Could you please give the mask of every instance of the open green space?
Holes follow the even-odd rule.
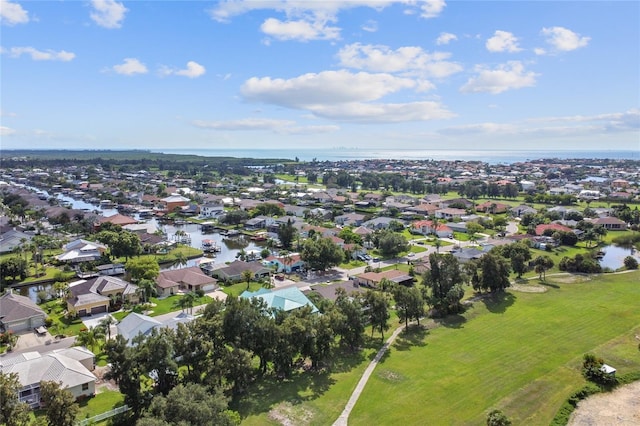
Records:
[[[566,277],[548,277],[544,293],[526,293],[511,291],[498,299],[486,299],[475,301],[465,314],[448,318],[419,336],[398,340],[371,377],[349,420],[349,424],[432,424],[444,422],[448,424],[483,424],[488,411],[494,408],[502,409],[516,424],[548,424],[569,394],[584,384],[580,371],[583,353],[595,352],[618,369],[619,374],[640,370],[640,358],[636,342],[631,349],[622,347],[616,342],[633,340],[633,335],[640,333],[640,312],[637,307],[640,296],[640,272],[624,274],[594,276],[581,282],[574,282]]]
[[[225,285],[221,286],[222,291],[231,297],[237,297],[246,290],[253,292],[258,290],[263,287],[261,283],[252,281],[249,284],[248,290],[246,282],[242,282],[230,285]]]

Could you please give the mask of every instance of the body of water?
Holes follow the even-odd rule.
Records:
[[[388,149],[335,148],[331,149],[160,149],[151,151],[172,154],[194,155],[212,157],[254,158],[265,159],[295,159],[295,157],[302,161],[345,161],[369,159],[424,160],[448,160],[479,161],[491,164],[508,164],[532,160],[556,158],[561,159],[621,159],[640,160],[640,151],[601,150],[597,151],[573,150],[449,150],[427,149]]]
[[[613,245],[609,245],[602,248],[604,255],[599,261],[602,268],[607,268],[615,271],[616,270],[624,266],[624,260],[627,256],[631,256],[640,262],[640,255],[635,249],[631,248],[626,248]]]

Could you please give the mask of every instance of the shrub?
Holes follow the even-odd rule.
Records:
[[[631,256],[628,256],[624,258],[624,265],[627,269],[632,270],[638,269],[638,262],[635,258]]]

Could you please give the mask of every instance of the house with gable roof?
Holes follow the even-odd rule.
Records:
[[[138,303],[139,299],[138,286],[130,283],[122,279],[112,276],[100,276],[87,280],[82,280],[69,284],[70,295],[67,301],[67,309],[76,311],[80,317],[81,316],[107,312],[112,304],[127,301],[131,303]]]
[[[156,280],[156,288],[159,297],[169,296],[176,293],[181,290],[190,292],[200,290],[204,292],[212,291],[218,289],[217,279],[207,275],[203,272],[201,268],[197,266],[163,271],[162,270]]]
[[[0,333],[8,331],[19,332],[36,328],[44,325],[44,322],[47,316],[45,312],[37,305],[30,298],[13,293],[9,288],[0,298]]]
[[[78,263],[99,260],[107,250],[107,246],[97,242],[88,241],[83,239],[78,239],[66,244],[63,248],[64,252],[56,257],[59,261],[71,263]]]

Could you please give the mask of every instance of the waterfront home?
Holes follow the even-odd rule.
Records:
[[[111,306],[117,305],[123,302],[135,303],[139,303],[139,295],[137,286],[117,277],[109,276],[101,276],[87,280],[82,280],[69,284],[70,295],[67,301],[67,309],[70,311],[74,310],[79,316],[83,316],[107,312]]]
[[[68,263],[78,263],[99,260],[107,250],[107,246],[97,242],[88,241],[83,239],[78,239],[66,244],[63,248],[64,252],[56,257],[57,260]]]
[[[271,269],[265,266],[260,262],[256,261],[248,262],[237,260],[228,264],[214,264],[211,262],[200,265],[204,272],[224,282],[238,282],[244,280],[242,273],[246,270],[252,271],[252,280],[259,280],[269,276],[271,272]]]
[[[197,266],[191,267],[162,271],[156,279],[156,287],[159,298],[175,294],[180,291],[192,292],[197,291],[209,292],[218,289],[217,279],[207,275]]]

